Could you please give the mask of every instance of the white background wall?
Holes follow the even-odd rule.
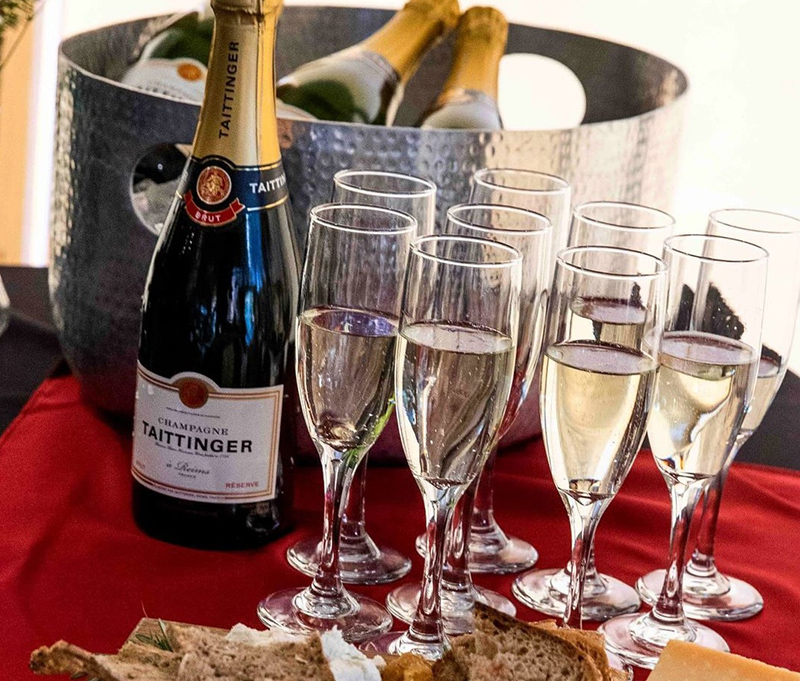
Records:
[[[707,214],[715,208],[737,206],[764,208],[800,215],[800,59],[797,48],[800,4],[797,0],[595,0],[491,0],[513,21],[597,36],[645,49],[680,65],[689,75],[691,92],[687,111],[677,195],[674,210],[681,231],[701,230]],[[64,35],[137,16],[165,13],[194,6],[190,0],[139,0],[135,3],[100,0],[63,0],[62,31]],[[399,7],[403,0],[340,0],[331,4]],[[324,4],[305,0],[287,0],[299,4]],[[800,370],[800,349],[792,365]],[[462,0],[462,7],[485,3]]]

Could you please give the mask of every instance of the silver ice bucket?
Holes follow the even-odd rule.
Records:
[[[141,295],[156,236],[137,216],[132,204],[132,172],[139,159],[149,150],[165,143],[191,143],[199,109],[197,105],[131,89],[116,82],[144,43],[164,24],[164,16],[102,28],[64,40],[60,51],[50,276],[53,310],[64,354],[88,399],[108,411],[130,413],[133,403]],[[427,176],[439,185],[439,216],[449,205],[466,199],[471,172],[484,166],[532,168],[562,176],[573,184],[575,202],[591,199],[627,200],[669,209],[672,199],[687,78],[676,66],[643,51],[593,38],[521,25],[510,26],[508,53],[532,52],[559,60],[575,73],[586,90],[587,110],[583,125],[564,130],[483,132],[426,130],[284,120],[280,122],[280,138],[298,233],[303,239],[309,207],[329,200],[333,173],[344,168],[378,168]],[[392,14],[386,10],[289,6],[282,16],[278,37],[277,70],[281,75],[308,61],[357,42],[379,28]],[[449,63],[452,41],[444,41],[428,57],[406,89],[406,97],[397,115],[399,127],[414,120],[441,89]]]

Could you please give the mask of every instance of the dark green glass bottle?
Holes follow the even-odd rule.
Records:
[[[215,16],[207,4],[205,9],[188,13],[178,17],[146,44],[137,60],[128,70],[122,78],[124,84],[147,91],[193,101],[201,101],[205,84]]]
[[[427,49],[455,26],[459,15],[458,0],[410,0],[385,26],[364,41],[352,47],[304,65],[278,82],[277,96],[283,102],[303,110],[322,120],[384,125],[392,124],[404,85],[413,73]]]
[[[149,535],[174,543],[205,548],[243,548],[261,545],[288,529],[291,523],[294,396],[293,332],[298,296],[299,264],[277,134],[273,71],[275,24],[282,0],[213,0],[216,22],[204,101],[192,150],[152,259],[143,301],[132,470],[134,518]]]
[[[502,13],[492,7],[473,7],[463,14],[458,24],[454,55],[450,73],[440,95],[417,123],[421,128],[478,129],[498,130],[503,127],[497,101],[499,64],[504,53],[507,39],[508,25]]]

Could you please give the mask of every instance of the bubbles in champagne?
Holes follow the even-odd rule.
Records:
[[[680,480],[691,481],[714,475],[721,469],[744,418],[750,381],[755,378],[755,353],[751,347],[737,340],[700,332],[679,331],[665,334],[662,343],[655,401],[648,428],[648,435],[655,459],[662,471]]]
[[[740,431],[743,436],[748,437],[758,428],[773,400],[781,384],[785,371],[781,366],[780,361],[762,354],[759,363],[759,368],[753,398],[748,411],[745,417]]]
[[[404,449],[413,474],[438,488],[469,484],[475,478],[496,441],[510,391],[515,347],[512,339],[495,331],[469,326],[429,323],[420,323],[407,326],[399,336],[397,361],[402,363],[402,371],[397,372],[398,418]]]
[[[595,500],[614,496],[627,474],[643,439],[655,381],[655,361],[638,351],[611,344],[588,341],[572,341],[551,346],[546,352],[543,365],[541,408],[546,449],[552,475],[558,489],[578,499]]]
[[[392,390],[392,371],[398,321],[374,313],[344,308],[316,308],[305,311],[300,317],[298,327],[297,372],[303,413],[313,439],[341,452],[359,449],[366,450],[380,435],[394,405]]]

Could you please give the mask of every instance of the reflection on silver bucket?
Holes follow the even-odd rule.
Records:
[[[106,409],[127,414],[132,410],[138,340],[140,298],[156,237],[135,214],[131,193],[131,175],[138,160],[153,146],[192,142],[199,106],[131,89],[116,82],[139,49],[164,21],[163,17],[116,25],[73,37],[63,42],[60,55],[50,282],[54,313],[65,355],[89,400]],[[346,168],[379,168],[429,177],[440,187],[438,213],[441,218],[449,205],[466,200],[471,172],[484,166],[532,168],[559,175],[572,182],[575,202],[593,199],[625,200],[669,209],[673,192],[686,79],[678,67],[644,52],[593,38],[514,24],[509,30],[508,53],[533,52],[564,62],[580,78],[588,98],[584,125],[563,130],[485,132],[426,130],[284,120],[280,124],[280,138],[298,232],[304,236],[309,207],[329,200],[334,172]],[[392,13],[384,10],[322,7],[286,7],[279,30],[277,73],[284,74],[305,62],[362,40],[386,21]],[[398,126],[414,120],[437,94],[445,78],[453,44],[446,40],[431,53],[406,89],[407,96],[398,114]]]

